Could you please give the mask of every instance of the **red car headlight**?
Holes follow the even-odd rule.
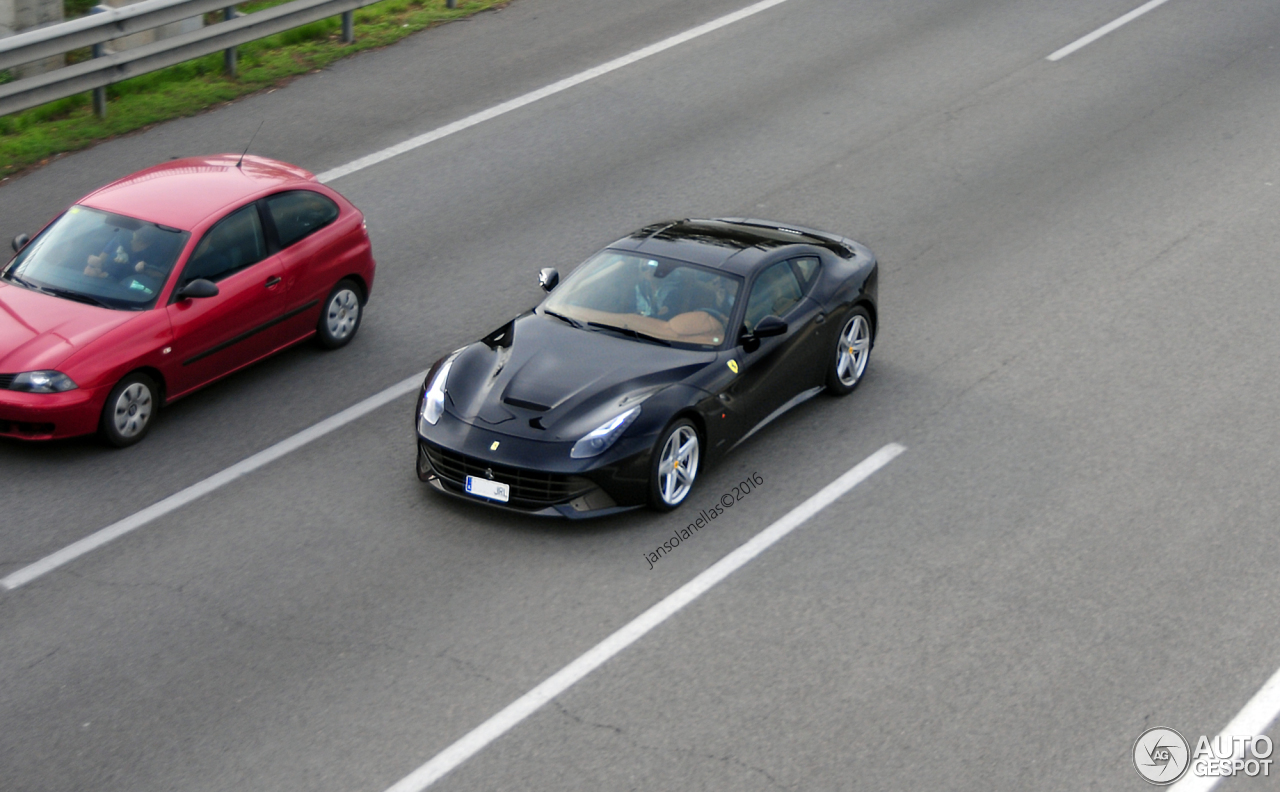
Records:
[[[78,388],[77,384],[65,374],[52,370],[42,370],[17,374],[9,385],[10,390],[32,393],[60,393]]]

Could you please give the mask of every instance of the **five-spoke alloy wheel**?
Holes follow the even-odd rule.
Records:
[[[870,356],[873,338],[870,316],[864,308],[856,307],[849,315],[837,339],[827,378],[827,386],[830,391],[838,395],[844,395],[853,391],[862,379]]]
[[[654,451],[651,475],[650,502],[655,509],[662,511],[672,510],[683,502],[692,488],[699,470],[700,450],[700,438],[696,427],[690,420],[683,418],[672,423],[660,437]]]

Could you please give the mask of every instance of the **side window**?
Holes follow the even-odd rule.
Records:
[[[819,270],[819,259],[816,257],[805,257],[792,261],[799,275],[801,281],[806,291],[813,283]]]
[[[265,258],[266,250],[262,227],[256,204],[250,204],[234,212],[219,222],[206,233],[194,250],[183,272],[181,283],[201,278],[217,281],[233,273],[258,262]]]
[[[318,193],[308,190],[299,190],[274,195],[267,198],[266,202],[271,217],[275,225],[281,248],[285,248],[335,220],[339,214],[339,208],[332,200]]]
[[[783,316],[801,300],[802,296],[800,285],[789,262],[780,262],[769,267],[755,281],[747,304],[744,322],[748,331],[753,331],[757,323],[766,316],[771,315]]]

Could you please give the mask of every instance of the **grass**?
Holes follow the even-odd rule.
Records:
[[[457,9],[447,9],[445,0],[384,0],[355,12],[355,42],[342,44],[340,17],[322,20],[238,47],[237,76],[224,75],[221,52],[108,86],[107,118],[99,119],[93,114],[91,93],[85,93],[0,118],[0,176],[6,177],[43,164],[58,154],[83,149],[101,141],[178,117],[190,116],[242,96],[278,86],[299,75],[312,72],[359,51],[386,46],[427,27],[506,4],[510,0],[456,0]],[[241,4],[239,8],[247,13],[279,3],[267,1]]]

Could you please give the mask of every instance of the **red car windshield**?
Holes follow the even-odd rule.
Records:
[[[152,307],[189,238],[189,233],[124,216],[77,205],[72,207],[18,253],[3,272],[5,280],[64,298],[115,309],[138,310]]]

